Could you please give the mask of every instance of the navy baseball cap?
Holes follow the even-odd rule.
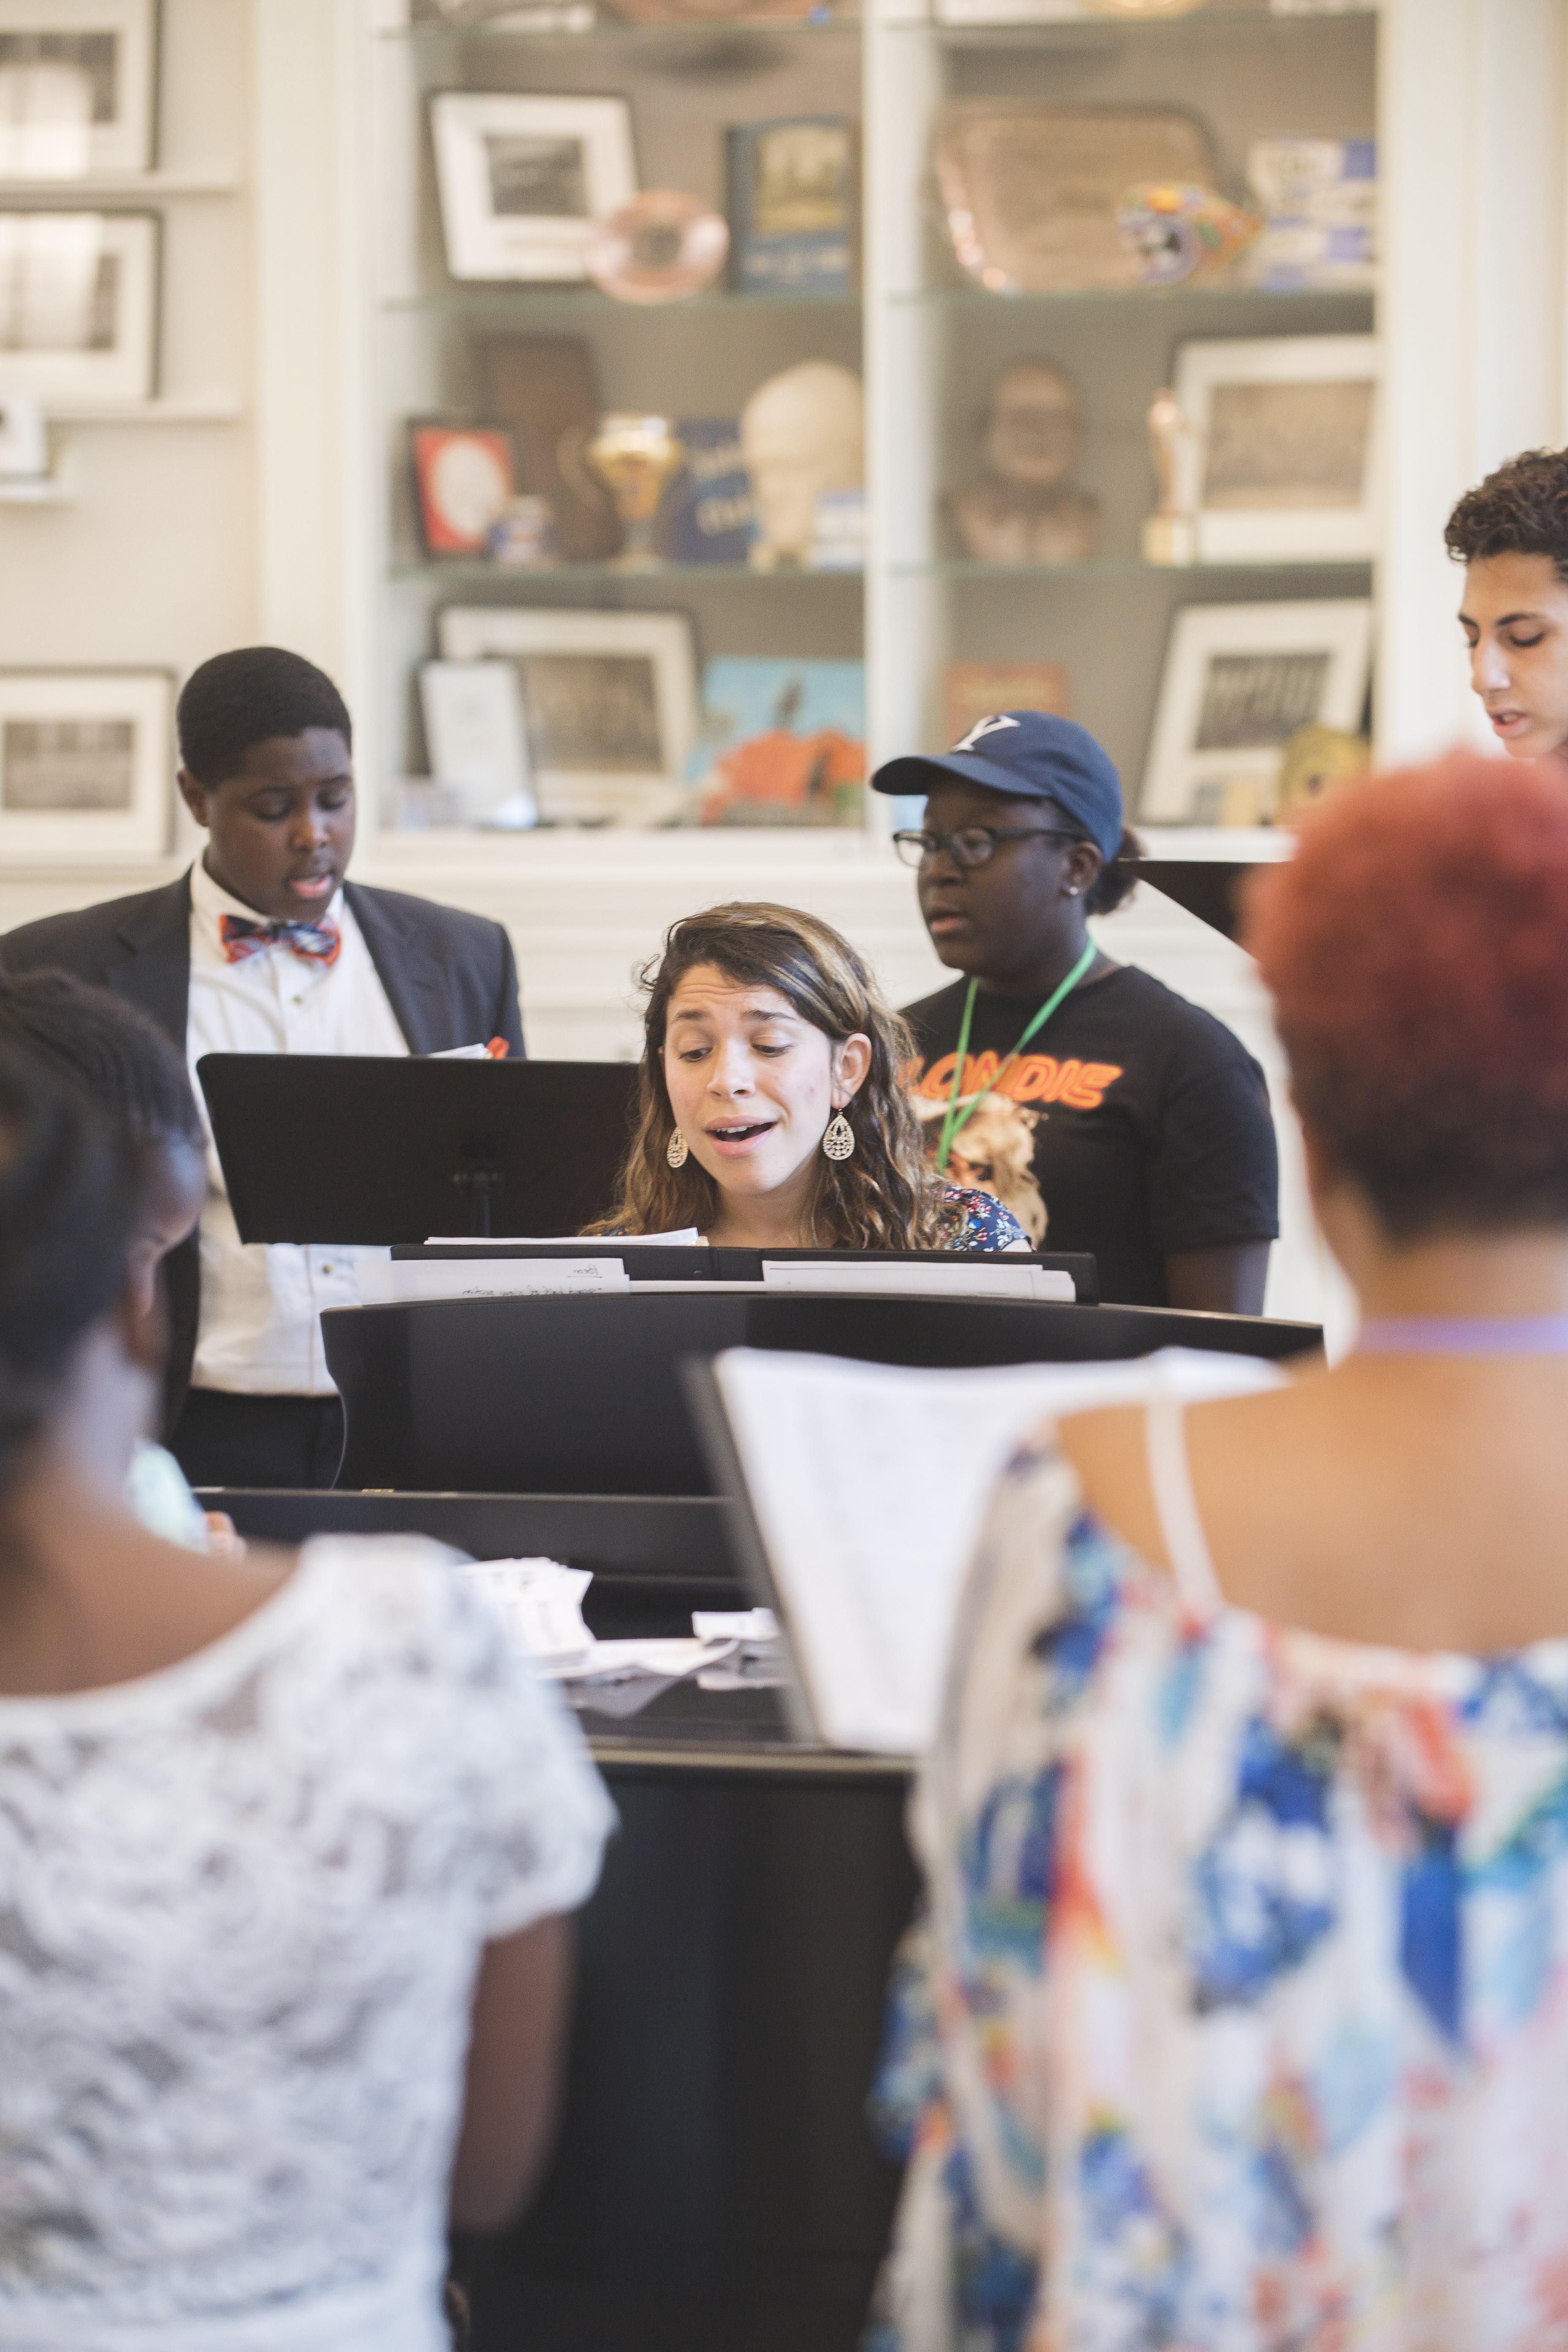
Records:
[[[873,789],[887,795],[926,796],[944,772],[1002,793],[1054,802],[1083,831],[1109,864],[1116,856],[1123,828],[1123,806],[1119,773],[1110,758],[1086,729],[1062,717],[1020,709],[981,718],[948,752],[937,755],[906,755],[883,764],[871,778]]]

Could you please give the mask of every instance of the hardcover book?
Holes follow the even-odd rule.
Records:
[[[847,295],[856,280],[857,168],[855,124],[846,116],[824,115],[777,119],[733,127],[727,134],[732,279],[739,291],[761,295]]]
[[[735,417],[679,419],[674,430],[687,452],[687,464],[668,491],[660,521],[662,551],[668,561],[684,564],[745,565],[753,532],[752,492]]]

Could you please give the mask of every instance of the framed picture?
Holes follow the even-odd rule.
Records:
[[[446,92],[431,100],[432,132],[448,270],[456,279],[583,280],[593,224],[628,203],[637,191],[628,107],[622,98]]]
[[[439,651],[448,659],[469,661],[502,656],[515,664],[521,685],[532,783],[543,816],[569,822],[658,823],[676,814],[686,797],[685,776],[696,732],[695,663],[689,618],[679,613],[618,613],[511,607],[449,607],[438,616]]]
[[[152,214],[0,210],[0,375],[10,392],[29,394],[45,404],[112,408],[147,401],[156,390],[160,220]]]
[[[455,426],[435,420],[412,420],[409,428],[417,518],[423,549],[430,558],[485,555],[489,530],[516,492],[512,436],[506,425]]]
[[[863,824],[867,765],[864,666],[858,660],[727,656],[708,662],[703,678],[704,734],[691,765],[692,781],[700,787],[696,820],[705,825],[858,825]]]
[[[166,849],[171,804],[173,677],[162,671],[59,670],[0,670],[0,862],[13,866],[91,866],[156,857]]]
[[[1198,557],[1203,561],[1370,559],[1374,554],[1379,490],[1379,346],[1372,335],[1351,334],[1187,342],[1178,352],[1174,391],[1190,429],[1180,446],[1176,491],[1181,507],[1196,517]]]
[[[1298,729],[1315,723],[1352,732],[1359,728],[1368,684],[1372,623],[1370,601],[1324,601],[1187,606],[1177,613],[1170,639],[1138,815],[1148,824],[1257,824],[1273,816],[1283,747]]]
[[[529,786],[529,760],[518,673],[512,663],[502,658],[475,661],[426,661],[419,670],[420,695],[432,784],[456,794],[465,822],[522,830],[536,821],[538,811]]]
[[[57,180],[99,173],[148,171],[153,163],[159,0],[0,0],[0,179]]]

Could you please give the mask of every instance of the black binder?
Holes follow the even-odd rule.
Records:
[[[638,1072],[636,1065],[420,1057],[216,1054],[204,1056],[197,1068],[240,1237],[246,1243],[359,1244],[420,1244],[431,1234],[569,1235],[612,1207],[635,1114]]]

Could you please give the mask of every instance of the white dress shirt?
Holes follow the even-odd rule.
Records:
[[[191,965],[186,1053],[205,1122],[205,1106],[195,1071],[201,1055],[216,1052],[406,1055],[408,1049],[353,914],[339,891],[326,910],[342,935],[340,956],[331,967],[275,943],[234,964],[225,960],[218,924],[222,914],[262,919],[215,882],[199,858],[192,869]],[[200,1222],[201,1313],[193,1374],[194,1387],[250,1393],[324,1396],[336,1392],[324,1361],[319,1318],[324,1308],[360,1304],[355,1259],[387,1253],[320,1245],[241,1244],[208,1124],[208,1195]]]

